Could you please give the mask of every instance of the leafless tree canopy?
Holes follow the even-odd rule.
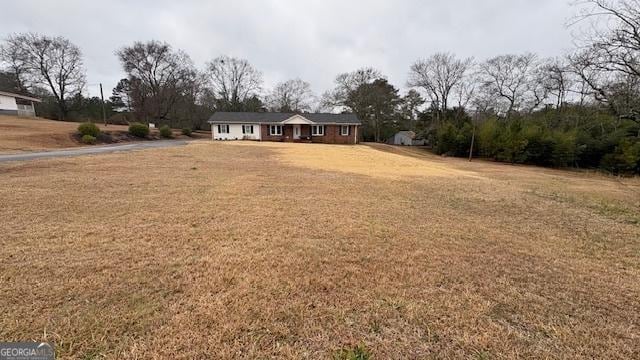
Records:
[[[178,99],[182,96],[192,93],[197,85],[197,72],[189,56],[181,50],[174,51],[170,45],[156,41],[143,42],[136,42],[131,46],[120,49],[117,54],[129,79],[131,92],[130,96],[133,106],[140,117],[147,120],[154,119],[165,119]]]
[[[589,21],[593,31],[581,39],[583,43],[583,49],[570,56],[572,72],[578,76],[582,82],[591,89],[591,93],[597,100],[608,104],[611,109],[619,115],[637,118],[638,109],[636,104],[627,100],[624,94],[633,91],[627,85],[640,83],[640,0],[587,0],[580,2],[582,9],[576,21]]]
[[[555,106],[560,109],[567,100],[569,93],[575,83],[565,58],[551,58],[545,60],[541,63],[539,80],[542,82],[542,85],[549,97],[555,99]]]
[[[386,79],[377,69],[366,67],[347,73],[343,73],[338,75],[335,80],[335,88],[324,93],[320,101],[320,107],[329,111],[337,109],[344,108],[349,95],[361,86],[366,84],[370,84],[377,79]]]
[[[277,84],[271,93],[267,97],[267,103],[271,111],[290,112],[306,112],[311,111],[313,107],[314,97],[310,84],[300,79],[293,79]]]
[[[32,86],[45,86],[50,90],[58,105],[60,118],[64,119],[68,111],[68,99],[72,96],[81,92],[85,84],[85,76],[81,52],[79,48],[63,37],[51,37],[34,33],[12,34],[7,38],[0,51],[0,60],[7,65],[16,77],[16,82],[23,90],[27,90]]]
[[[238,104],[245,102],[249,98],[255,96],[260,92],[263,82],[261,73],[250,64],[247,60],[225,56],[221,56],[207,63],[207,72],[209,79],[209,84],[216,99],[233,107]]]
[[[9,73],[14,77],[14,81],[18,90],[22,92],[28,92],[28,80],[29,72],[28,57],[25,51],[26,48],[23,43],[24,36],[16,35],[10,35],[0,47],[0,60],[5,66]]]
[[[535,78],[536,61],[537,57],[533,54],[528,53],[523,55],[504,55],[495,57],[488,60],[480,65],[480,71],[483,83],[483,91],[496,98],[499,105],[502,104],[502,110],[509,117],[514,110],[519,110],[521,106],[524,106],[527,100],[535,99],[537,101],[541,95],[537,91],[537,86]]]
[[[591,21],[593,31],[584,40],[600,61],[600,66],[604,69],[621,72],[633,76],[640,76],[640,1],[636,0],[587,0],[581,2],[583,6],[577,21]]]
[[[471,67],[473,62],[473,58],[461,59],[457,59],[453,54],[447,53],[437,53],[428,58],[416,61],[411,67],[409,74],[408,85],[412,87],[422,88],[430,99],[434,108],[441,110],[446,110],[449,106],[449,100],[455,87],[462,83],[466,74]]]

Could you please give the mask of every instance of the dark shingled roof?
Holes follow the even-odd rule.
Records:
[[[362,124],[355,114],[342,114],[320,113],[303,113],[299,114],[293,113],[255,112],[216,112],[209,119],[209,123],[279,123],[284,121],[295,115],[299,115],[315,123],[322,124]]]

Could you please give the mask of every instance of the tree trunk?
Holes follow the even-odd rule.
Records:
[[[58,105],[59,115],[60,120],[66,120],[66,116],[68,112],[66,104],[64,100],[59,100],[57,101]]]

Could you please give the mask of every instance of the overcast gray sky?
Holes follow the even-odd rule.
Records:
[[[203,68],[206,61],[223,54],[247,59],[263,73],[267,90],[277,82],[298,77],[311,83],[317,95],[331,87],[336,74],[371,65],[380,70],[399,88],[404,89],[409,67],[413,61],[436,52],[449,51],[461,56],[473,56],[480,60],[495,55],[531,51],[543,56],[561,55],[572,47],[571,31],[564,26],[576,11],[567,0],[371,0],[366,1],[344,0],[295,0],[157,1],[21,0],[3,2],[0,34],[4,39],[9,33],[31,31],[67,37],[83,50],[90,93],[96,94],[97,83],[102,82],[107,95],[124,74],[114,53],[119,48],[134,42],[154,39],[165,41],[189,54],[199,68]]]

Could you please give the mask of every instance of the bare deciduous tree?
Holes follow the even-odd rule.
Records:
[[[4,64],[7,71],[13,77],[12,81],[19,92],[28,92],[28,87],[29,85],[27,80],[29,67],[27,63],[28,59],[28,56],[25,51],[24,41],[25,37],[20,35],[11,35],[5,40],[4,44],[0,45],[0,61]]]
[[[591,26],[592,31],[585,40],[593,52],[598,56],[603,69],[619,72],[636,77],[640,77],[640,0],[585,0],[579,3],[583,6],[575,21],[593,20]]]
[[[207,63],[207,72],[209,76],[209,83],[216,98],[221,105],[226,110],[240,110],[241,104],[250,98],[256,96],[261,89],[262,83],[262,74],[250,64],[247,60],[225,56],[221,56]]]
[[[376,79],[384,79],[385,77],[376,69],[366,67],[368,68],[362,68],[352,72],[339,74],[334,81],[336,85],[334,89],[324,93],[320,101],[320,107],[326,110],[334,110],[335,108],[348,107],[346,104],[350,94],[357,90],[360,86],[373,83]]]
[[[134,108],[140,117],[144,118],[147,122],[151,119],[166,119],[178,99],[191,89],[197,79],[197,73],[189,56],[181,50],[174,51],[169,44],[155,41],[137,42],[131,46],[120,49],[117,54],[129,79],[131,100]]]
[[[501,99],[506,103],[504,111],[508,119],[514,110],[518,110],[520,106],[524,104],[528,92],[531,91],[532,75],[535,68],[536,55],[528,53],[523,55],[504,55],[495,57],[488,60],[480,66],[483,79],[483,85],[485,92]]]
[[[289,112],[302,112],[309,111],[313,108],[314,96],[309,83],[299,79],[293,79],[277,84],[267,98],[267,103],[272,111]]]
[[[68,112],[68,100],[73,96],[81,92],[85,84],[85,78],[81,50],[67,39],[60,37],[51,37],[34,33],[26,33],[24,34],[12,34],[6,41],[0,54],[3,62],[8,63],[10,68],[18,78],[17,83],[26,90],[30,86],[26,84],[47,86],[51,92],[57,104],[60,118],[64,119]]]
[[[466,74],[460,82],[454,86],[453,91],[455,97],[457,101],[457,108],[463,109],[467,107],[473,100],[477,93],[480,82],[478,77],[476,73]]]
[[[488,92],[486,86],[482,86],[475,91],[473,96],[470,101],[472,107],[475,113],[486,114],[484,115],[497,113],[498,103],[496,97],[492,94]]]
[[[549,96],[549,88],[546,83],[547,79],[547,75],[543,67],[540,63],[536,63],[532,68],[526,84],[526,90],[522,108],[529,113],[531,113],[536,110],[545,103]]]
[[[583,39],[584,45],[583,49],[570,57],[572,71],[579,77],[581,81],[589,86],[592,94],[597,101],[607,104],[613,112],[620,116],[638,120],[638,114],[637,101],[630,97],[636,84],[640,83],[640,0],[586,0],[579,3],[583,8],[575,20],[578,22],[590,20],[592,32]]]
[[[437,53],[426,59],[418,60],[411,66],[409,74],[408,85],[414,87],[421,88],[425,90],[432,103],[433,107],[442,111],[446,110],[449,105],[449,99],[456,86],[460,85],[473,62],[473,58],[457,59],[453,54],[447,53]]]
[[[606,102],[608,101],[608,97],[605,91],[606,84],[609,80],[609,74],[601,69],[598,63],[599,63],[598,56],[591,51],[589,49],[577,52],[569,56],[570,66],[571,72],[581,79],[582,83],[586,84],[588,89],[583,89],[583,94],[593,96],[597,101]]]
[[[551,58],[544,61],[540,67],[540,73],[542,84],[548,93],[556,99],[555,104],[556,108],[562,108],[563,104],[566,102],[568,94],[573,85],[572,77],[565,59],[559,58]]]

